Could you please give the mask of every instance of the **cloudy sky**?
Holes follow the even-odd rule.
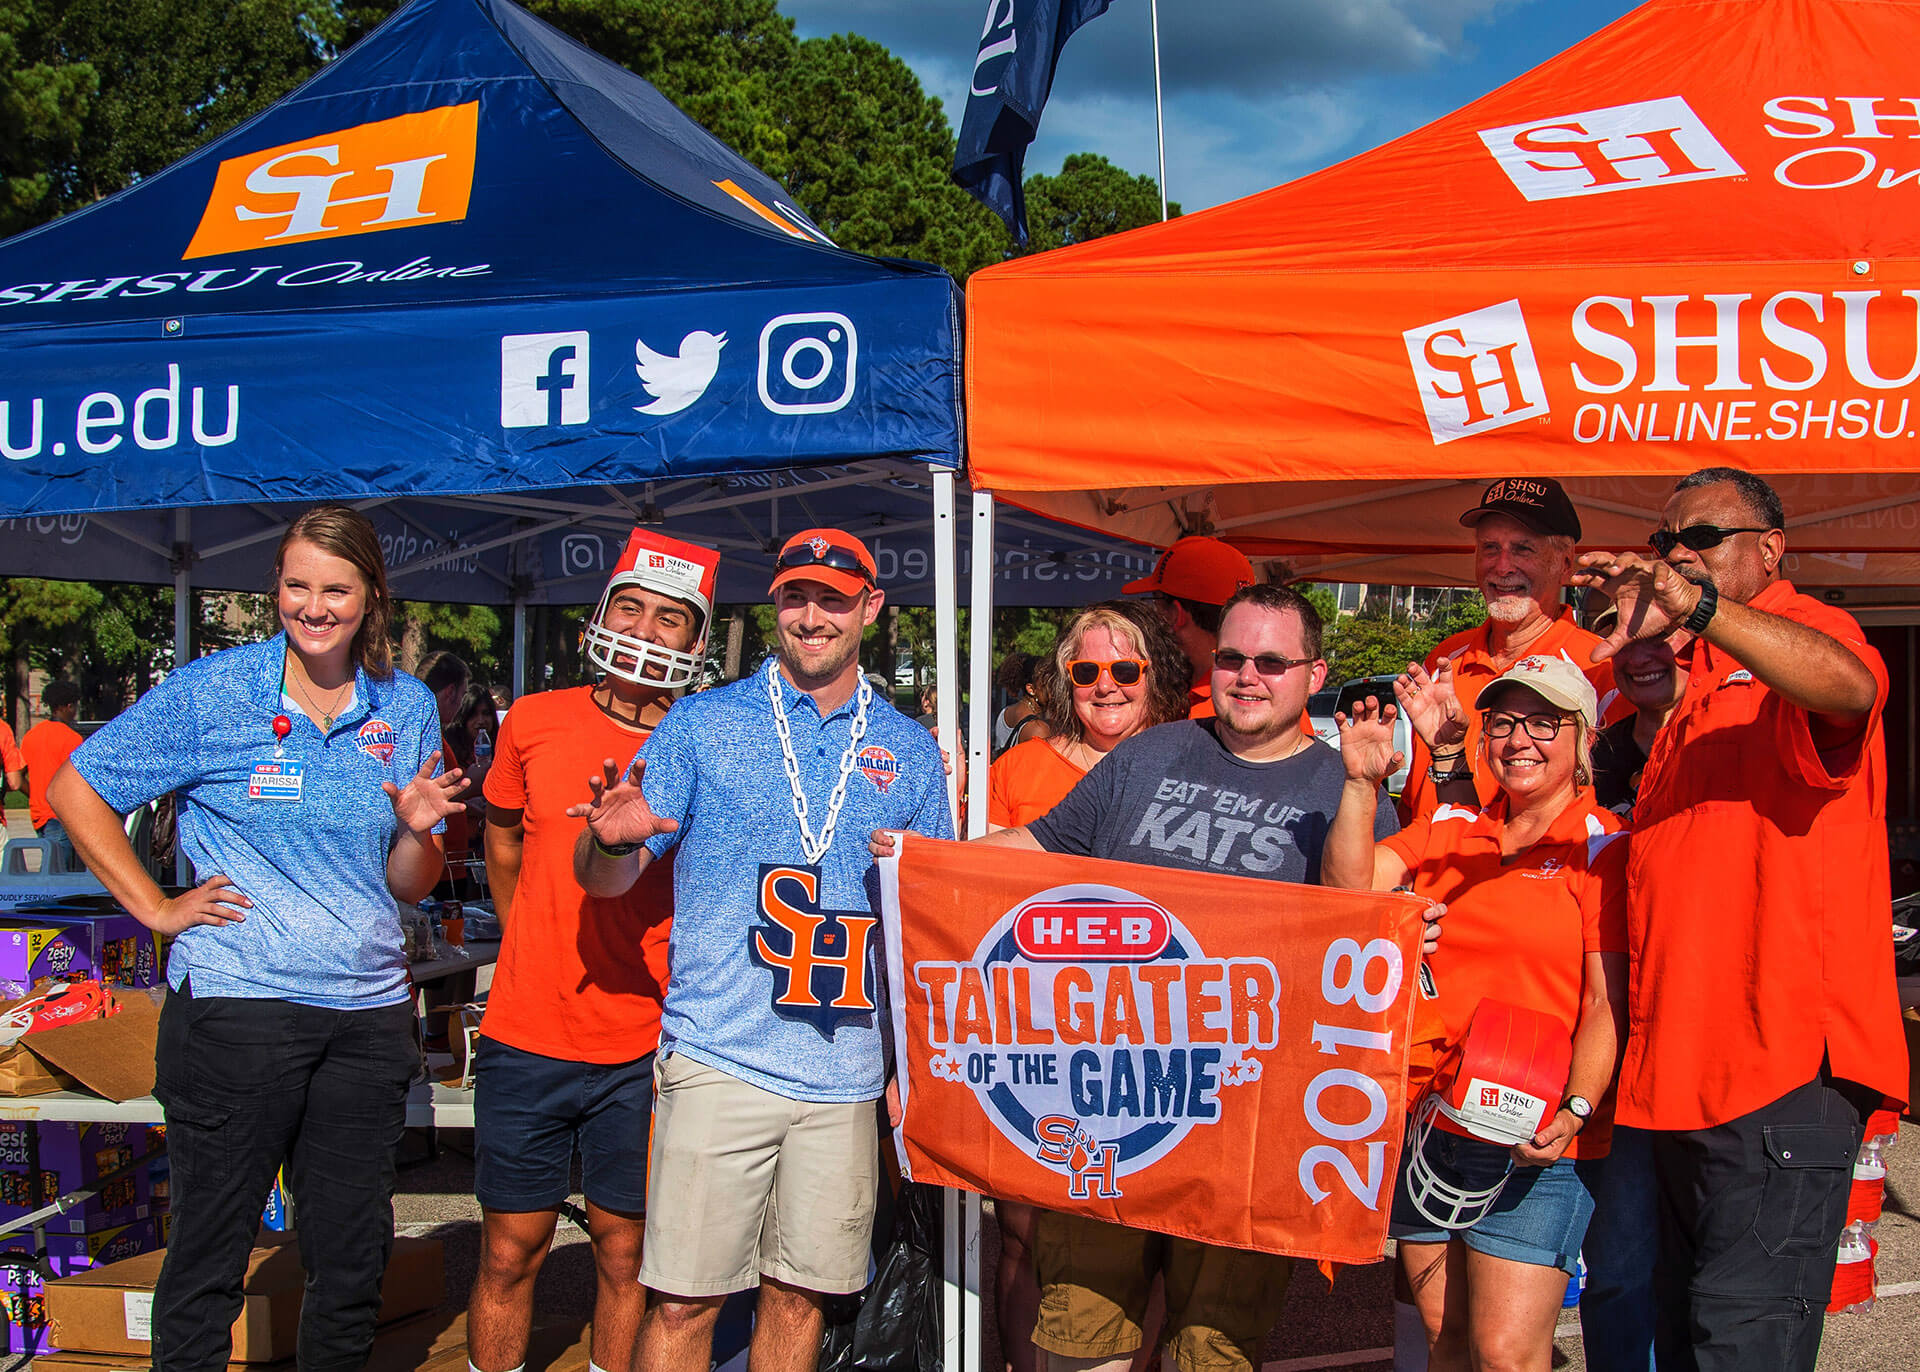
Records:
[[[1634,0],[1163,0],[1159,6],[1170,197],[1193,211],[1285,182],[1405,133],[1506,82],[1635,8]],[[1079,30],[1066,48],[1027,171],[1054,172],[1071,151],[1097,151],[1130,171],[1152,175],[1156,169],[1149,0],[1115,0],[1107,14]],[[879,41],[912,66],[928,92],[941,98],[957,130],[988,0],[780,0],[803,37],[851,31]]]

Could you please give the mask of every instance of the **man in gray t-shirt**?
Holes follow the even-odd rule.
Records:
[[[1346,771],[1337,753],[1299,728],[1306,700],[1325,680],[1319,617],[1304,597],[1286,588],[1256,585],[1237,592],[1223,607],[1211,681],[1216,718],[1169,723],[1125,741],[1088,773],[1053,811],[1026,826],[992,833],[978,842],[1292,882],[1319,883],[1321,851],[1338,806]],[[1167,1339],[1180,1372],[1251,1372],[1282,1304],[1291,1266],[1286,1258],[1124,1228],[1083,1217],[1041,1212],[1036,1225],[1035,1263],[1043,1294],[1033,1343],[1048,1352],[1051,1372],[1124,1372],[1143,1338],[1147,1296],[1155,1270],[1167,1273]],[[1397,832],[1395,811],[1383,791],[1374,819],[1377,838]]]
[[[1313,884],[1320,883],[1320,856],[1346,774],[1338,751],[1306,735],[1296,751],[1267,761],[1249,760],[1234,749],[1243,739],[1215,719],[1178,721],[1150,729],[1120,744],[1049,813],[1026,827],[1037,846],[1051,851],[1195,870]],[[1375,819],[1375,838],[1385,838],[1399,830],[1391,800],[1381,791]]]

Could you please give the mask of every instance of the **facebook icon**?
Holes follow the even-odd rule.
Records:
[[[501,343],[501,424],[508,428],[585,424],[589,418],[589,333],[582,331],[502,336]]]

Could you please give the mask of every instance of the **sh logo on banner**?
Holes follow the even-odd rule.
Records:
[[[585,424],[589,419],[589,333],[582,331],[502,336],[501,343],[501,426],[508,428]]]
[[[757,379],[759,396],[766,409],[777,414],[810,414],[837,412],[850,402],[857,382],[858,338],[854,325],[846,315],[836,312],[783,314],[766,323],[760,335]]]
[[[1549,412],[1548,399],[1519,302],[1513,300],[1405,331],[1403,335],[1433,441],[1438,444],[1517,423]]]
[[[1680,96],[1542,119],[1480,132],[1480,138],[1522,195],[1530,202],[1600,194],[1615,191],[1745,175],[1740,166]]]

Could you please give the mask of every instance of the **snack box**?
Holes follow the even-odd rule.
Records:
[[[0,1120],[0,1220],[16,1218],[49,1204],[59,1196],[91,1184],[143,1157],[160,1137],[158,1130],[140,1123]],[[46,1220],[47,1233],[84,1233],[148,1218],[153,1198],[150,1162],[108,1181],[104,1189],[76,1210]]]
[[[125,987],[151,987],[164,982],[164,952],[160,938],[133,916],[122,911],[94,911],[52,906],[43,909],[17,911],[0,919],[0,979],[24,990],[43,977],[58,980],[93,980]]]
[[[33,1241],[29,1234],[17,1234],[0,1241],[0,1321],[6,1327],[6,1350],[11,1353],[45,1353],[50,1349],[43,1277],[39,1271],[4,1260],[11,1256],[33,1258]],[[160,1229],[152,1218],[130,1224],[102,1226],[90,1232],[46,1235],[46,1260],[55,1278],[68,1276],[160,1249]]]

